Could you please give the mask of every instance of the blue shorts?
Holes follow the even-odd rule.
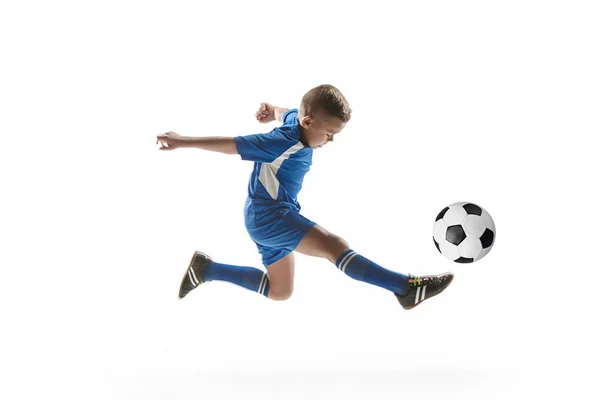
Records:
[[[260,206],[248,198],[245,205],[244,213],[246,228],[251,238],[257,246],[262,258],[263,265],[268,266],[274,263],[294,251],[304,236],[316,223],[311,221],[303,216],[297,211],[284,205],[272,205],[268,207]]]

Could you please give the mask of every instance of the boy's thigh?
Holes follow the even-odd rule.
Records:
[[[303,254],[315,257],[320,257],[325,258],[334,263],[349,247],[348,243],[340,237],[328,231],[319,225],[316,225],[307,232],[299,243],[295,250]]]

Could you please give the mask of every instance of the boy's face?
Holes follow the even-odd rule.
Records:
[[[304,138],[308,146],[314,149],[322,147],[328,143],[333,141],[336,134],[339,134],[345,126],[344,122],[337,118],[317,113],[314,118],[309,115],[303,116],[300,120],[300,125],[303,129]]]

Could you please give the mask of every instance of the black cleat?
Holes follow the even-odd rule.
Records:
[[[179,296],[180,299],[184,298],[189,292],[197,287],[204,282],[204,277],[203,272],[205,267],[212,262],[211,258],[205,254],[198,251],[195,251],[180,285]]]
[[[403,308],[407,310],[413,308],[425,300],[430,298],[440,293],[450,284],[454,277],[452,273],[445,273],[437,276],[432,275],[420,277],[409,275],[409,286],[407,294],[404,296],[394,293]]]

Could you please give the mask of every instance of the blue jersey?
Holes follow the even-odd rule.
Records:
[[[266,206],[286,205],[300,212],[300,205],[297,200],[298,193],[300,192],[305,174],[309,171],[312,161],[313,149],[308,146],[304,146],[300,139],[300,132],[297,119],[298,109],[292,109],[283,114],[283,125],[268,133],[234,137],[238,152],[243,160],[255,161],[253,172],[250,177],[248,188],[249,197],[255,203]]]

